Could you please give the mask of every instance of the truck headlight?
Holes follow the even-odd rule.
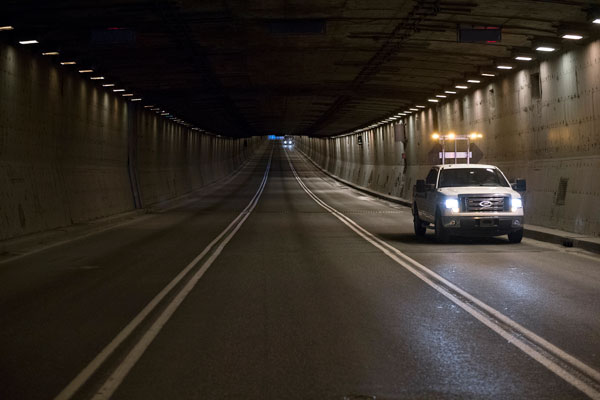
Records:
[[[522,208],[522,199],[518,198],[511,198],[511,210],[512,212],[516,212],[518,209]]]
[[[445,205],[446,209],[451,209],[453,213],[454,212],[459,212],[459,206],[458,199],[450,198],[445,200]]]

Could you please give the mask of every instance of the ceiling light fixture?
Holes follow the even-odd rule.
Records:
[[[409,110],[417,112],[415,111],[419,111],[419,109],[417,108],[410,108]]]
[[[481,73],[481,76],[491,77],[495,77],[496,75],[492,73]]]
[[[421,105],[417,105],[414,107],[418,108],[422,108],[420,109],[427,108],[425,106]]]
[[[131,93],[125,93],[121,95],[124,97],[131,97],[134,95]]]
[[[500,69],[506,70],[510,70],[514,67],[507,65],[498,65],[497,68]]]
[[[600,24],[600,18],[597,18],[592,21],[594,24]]]
[[[83,70],[79,70],[78,72],[83,74],[84,73],[90,73],[94,71],[91,69],[81,69]]]
[[[60,62],[61,65],[74,65],[77,63],[74,61],[63,61],[65,62]]]
[[[43,52],[42,55],[45,56],[54,56],[59,55],[59,52],[55,51],[50,51],[52,52]]]
[[[19,43],[23,45],[37,44],[40,43],[36,40],[25,40],[23,41],[19,41]]]
[[[517,56],[516,55],[515,60],[522,61],[530,61],[534,58],[527,56]]]
[[[0,26],[0,31],[5,31],[14,30],[14,27],[12,26]]]
[[[455,94],[458,92],[454,91],[446,90],[445,93],[450,94]]]
[[[469,83],[480,83],[480,80],[474,79],[470,79],[466,81]]]
[[[460,89],[468,89],[468,86],[462,85],[456,85],[455,88]]]
[[[155,107],[152,105],[145,105],[144,108],[148,108],[149,109]]]
[[[564,39],[575,40],[579,40],[583,38],[583,36],[575,34],[565,34],[561,37]]]
[[[440,101],[436,99],[428,99],[428,102],[437,103]]]
[[[141,98],[133,98],[129,100],[133,102],[141,101],[143,99]]]
[[[447,98],[447,96],[445,95],[436,95],[436,97],[441,98]]]
[[[125,89],[113,89],[113,92],[125,92]]]
[[[104,84],[101,86],[106,87],[113,87],[116,85],[112,83],[106,83],[108,84]]]
[[[556,48],[548,46],[539,46],[535,49],[538,51],[543,52],[552,52],[556,50]]]
[[[104,77],[102,76],[94,76],[89,78],[92,80],[104,80]]]

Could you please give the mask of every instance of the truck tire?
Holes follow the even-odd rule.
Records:
[[[444,243],[448,242],[449,238],[449,235],[447,231],[443,226],[442,219],[440,214],[438,210],[436,213],[435,220],[435,234],[436,240],[440,243]]]
[[[523,235],[523,229],[521,229],[516,231],[508,233],[508,239],[510,243],[519,243],[522,241]]]
[[[421,237],[425,235],[426,231],[426,227],[422,221],[420,220],[416,206],[414,208],[413,218],[414,230],[416,236]]]

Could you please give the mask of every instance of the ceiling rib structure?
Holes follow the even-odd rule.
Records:
[[[35,39],[39,43],[28,45],[32,52],[52,56],[58,67],[68,70],[92,69],[95,75],[105,77],[98,84],[112,82],[130,92],[140,105],[155,105],[155,111],[187,124],[220,134],[235,137],[276,133],[333,136],[352,131],[389,117],[417,104],[432,105],[426,101],[475,77],[483,84],[495,76],[481,76],[482,71],[502,72],[495,67],[507,62],[517,68],[557,54],[535,50],[549,46],[561,52],[599,38],[600,24],[593,24],[599,10],[597,2],[524,0],[504,1],[480,0],[476,1],[306,0],[233,1],[151,0],[101,0],[94,2],[66,1],[41,3],[24,0],[4,1],[0,26],[13,26],[13,30],[0,32],[0,39],[16,45],[26,39]],[[501,40],[475,43],[459,42],[457,32],[458,28],[500,27]],[[581,40],[563,39],[565,34],[581,36]],[[447,93],[441,102],[450,100],[458,94]],[[61,65],[65,60],[77,63]]]

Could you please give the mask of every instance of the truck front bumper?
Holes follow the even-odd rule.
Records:
[[[523,228],[524,219],[522,215],[494,215],[462,216],[457,214],[449,216],[442,216],[442,222],[445,228],[447,228],[449,233],[454,235],[475,236],[496,236],[510,233],[519,230]]]

